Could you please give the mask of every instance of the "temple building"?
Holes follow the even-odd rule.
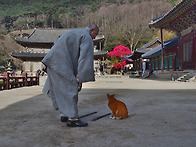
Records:
[[[179,70],[179,60],[177,54],[178,56],[178,43],[179,37],[175,37],[171,39],[163,42],[164,58],[164,70],[168,71],[171,70]],[[159,45],[152,50],[142,55],[143,60],[144,59],[148,59],[148,63],[150,63],[147,69],[153,70],[153,71],[157,70],[161,70],[162,68],[162,62],[161,57],[162,45]]]
[[[175,69],[182,70],[196,70],[196,0],[183,0],[180,2],[167,13],[160,17],[152,20],[149,24],[150,27],[152,27],[160,29],[161,33],[161,39],[162,45],[157,50],[161,51],[155,57],[155,54],[143,55],[144,58],[150,58],[152,66],[152,69],[160,69],[160,65],[161,66],[161,70],[166,70],[170,69],[177,70]],[[173,51],[170,50],[166,51],[167,49],[165,45],[163,44],[167,43],[163,41],[163,29],[164,29],[175,32],[177,36],[177,38],[172,38],[174,39],[169,41],[169,43],[175,45],[170,49],[173,49]]]
[[[19,59],[23,61],[22,70],[28,72],[35,72],[40,69],[40,71],[43,67],[43,63],[42,65],[41,61],[53,45],[53,44],[57,39],[60,35],[67,31],[69,29],[34,29],[32,33],[27,37],[16,38],[15,41],[19,44],[26,48],[26,51],[16,52],[12,53],[11,55],[14,57]],[[107,51],[104,51],[103,48],[105,40],[104,36],[102,35],[98,35],[94,40],[93,38],[94,48],[94,56],[95,62],[98,60],[103,60],[105,59],[107,55]]]
[[[138,48],[128,57],[133,60],[133,69],[138,72],[142,72],[144,63],[145,65],[145,69],[149,69],[149,67],[148,60],[147,60],[143,58],[142,59],[142,55],[152,50],[156,47],[160,45],[161,44],[161,40],[157,37],[155,39],[149,42],[140,48]]]

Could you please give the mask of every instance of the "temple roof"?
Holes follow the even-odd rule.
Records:
[[[155,39],[141,47],[142,48],[138,48],[134,51],[140,53],[145,53],[152,49],[153,48],[155,48],[153,46],[157,43],[161,44],[161,40],[157,37]]]
[[[196,24],[196,0],[182,0],[182,1],[178,3],[175,7],[165,14],[159,17],[152,20],[149,24],[150,27],[160,28],[164,28],[165,29],[179,32],[190,27],[194,24]]]
[[[69,29],[45,29],[37,28],[39,29],[34,29],[34,31],[26,38],[17,38],[15,39],[18,44],[20,44],[25,47],[34,48],[51,48],[53,44],[59,36],[68,30]],[[98,45],[99,42],[104,43],[105,39],[103,35],[97,35],[97,36],[93,41],[95,45]]]
[[[46,54],[47,53],[35,52],[15,52],[11,53],[11,56],[19,59],[25,61],[41,61],[44,57]]]
[[[158,46],[152,50],[142,55],[142,58],[150,58],[158,55],[161,54],[162,46],[160,45]],[[169,49],[173,47],[174,46],[178,45],[178,43],[179,37],[174,37],[176,38],[173,38],[169,40],[163,42],[163,49]]]
[[[104,57],[105,60],[108,56],[108,51],[102,50],[103,51],[98,51],[94,52],[94,59],[96,60],[100,59],[101,61]]]
[[[161,43],[160,39],[157,37],[155,39],[141,47],[142,48],[138,48],[134,51],[135,52],[131,54],[126,56],[127,60],[128,59],[136,60],[142,57],[140,56],[145,53],[150,51],[151,50],[156,46],[160,45]],[[158,45],[155,44],[159,43],[158,44]]]

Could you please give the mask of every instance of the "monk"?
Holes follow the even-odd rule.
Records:
[[[94,53],[94,49],[93,40],[97,36],[99,32],[99,28],[96,24],[92,24],[86,28],[72,29],[67,31],[60,36],[55,42],[53,46],[43,59],[42,62],[47,68],[47,72],[48,76],[43,89],[43,93],[47,94],[52,100],[55,109],[60,111],[61,115],[61,122],[67,122],[67,127],[83,127],[88,126],[88,123],[81,121],[78,117],[78,110],[77,106],[78,100],[78,93],[82,87],[82,83],[91,81],[95,81],[94,74],[93,59]]]

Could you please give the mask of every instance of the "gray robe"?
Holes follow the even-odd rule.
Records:
[[[66,32],[59,37],[52,48],[47,54],[42,61],[47,67],[47,71],[48,75],[46,82],[42,91],[47,94],[52,100],[55,109],[59,109],[63,114],[69,117],[78,117],[77,103],[78,101],[78,82],[81,83],[90,81],[94,81],[93,54],[93,41],[89,33],[89,28],[82,29],[73,29]],[[78,74],[78,80],[77,82],[76,76]]]

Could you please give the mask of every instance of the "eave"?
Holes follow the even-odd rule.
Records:
[[[31,48],[41,48],[50,49],[53,45],[56,40],[60,35],[66,31],[68,31],[65,29],[36,29],[26,38],[16,38],[15,40],[16,42],[24,47]],[[95,39],[93,39],[93,41],[94,45],[98,45],[97,46],[101,44],[102,48],[103,47],[105,40],[104,35],[97,35]]]
[[[39,62],[44,58],[44,56],[48,53],[34,52],[15,52],[11,53],[11,56],[15,58],[19,59],[23,61],[29,61],[34,62],[32,61]],[[96,51],[98,52],[94,52],[94,58],[95,60],[99,59],[104,58],[106,59],[108,55],[108,51]]]
[[[149,27],[152,27],[157,28],[170,30],[180,32],[178,31],[183,31],[181,30],[186,29],[191,26],[191,25],[196,23],[196,0],[183,0],[179,3],[172,9],[167,13],[160,17],[153,20],[149,23]],[[187,20],[184,20],[185,19]]]

